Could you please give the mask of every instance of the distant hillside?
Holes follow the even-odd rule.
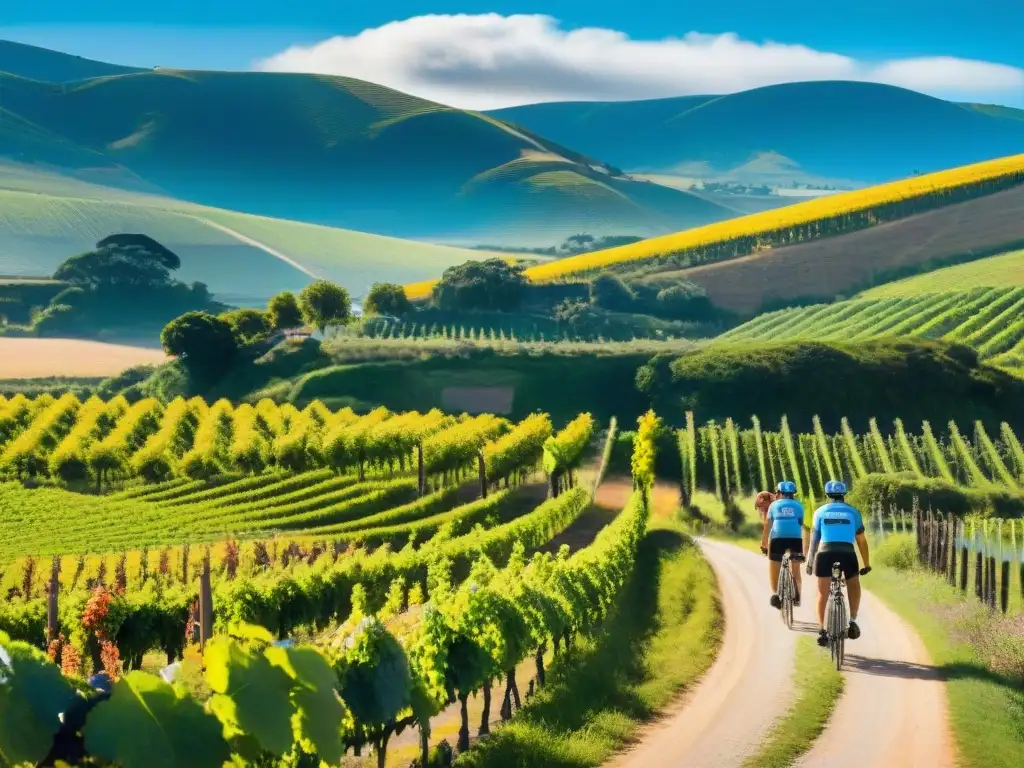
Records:
[[[0,71],[31,79],[59,83],[136,72],[140,69],[96,61],[30,45],[0,39]]]
[[[745,314],[753,313],[763,306],[808,299],[827,300],[856,291],[902,270],[925,267],[963,258],[974,252],[997,252],[1002,248],[1024,245],[1024,185],[1013,189],[848,234],[767,250],[748,256],[678,271],[661,273],[654,277],[673,280],[683,276],[704,287],[714,304]]]
[[[623,177],[617,169],[482,114],[454,109],[356,79],[296,74],[196,72],[160,70],[54,85],[12,76],[0,76],[4,108],[37,132],[32,139],[0,137],[0,155],[58,167],[81,177],[84,168],[124,169],[177,198],[242,211],[395,235],[467,243],[496,242],[508,245],[546,245],[577,233],[647,236],[728,218],[734,211],[689,193]]]
[[[537,104],[499,110],[489,113],[632,171],[672,172],[689,177],[737,178],[748,183],[811,179],[853,180],[862,183],[877,183],[910,175],[1024,152],[1024,123],[1019,110],[979,105],[960,105],[891,86],[868,83],[827,81],[783,84],[722,96],[695,96],[634,102]]]
[[[187,282],[204,281],[214,293],[229,295],[237,300],[261,302],[279,290],[299,290],[318,275],[344,284],[355,297],[365,293],[373,282],[417,280],[441,273],[448,266],[489,256],[485,252],[410,241],[196,205],[168,198],[107,188],[0,164],[0,275],[48,276],[62,260],[93,247],[99,239],[116,232],[144,232],[180,255],[183,266],[176,277]]]

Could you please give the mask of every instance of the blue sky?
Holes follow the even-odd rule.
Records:
[[[534,90],[522,80],[528,71],[540,83],[565,33],[583,27],[613,30],[632,43],[678,38],[694,32],[715,36],[733,32],[740,43],[762,46],[768,41],[807,48],[824,55],[846,57],[848,64],[832,61],[839,76],[888,82],[951,98],[974,98],[1024,107],[1024,84],[1013,73],[1024,73],[1024,46],[1012,31],[1024,29],[1024,0],[855,0],[724,0],[696,3],[667,0],[559,0],[479,3],[468,0],[381,0],[374,2],[311,0],[179,0],[167,3],[141,3],[136,0],[4,0],[0,37],[123,64],[204,69],[303,69],[367,77],[367,68],[380,74],[378,81],[469,105],[492,106],[488,98],[511,102],[563,98],[628,98],[633,91],[647,97],[708,89],[733,90],[761,83],[754,72],[741,71],[751,49],[725,38],[712,56],[709,41],[690,41],[703,52],[686,59],[688,49],[619,45],[620,65],[588,59],[587,40],[575,40],[578,50],[558,55],[556,85]],[[477,37],[502,36],[501,61],[466,40],[466,27],[456,22],[421,24],[374,35],[372,50],[350,43],[361,31],[427,14],[486,14],[552,15],[558,22],[543,29],[496,21]],[[820,67],[795,49],[773,78],[807,79]],[[687,62],[688,72],[639,74],[627,61],[641,58],[650,68],[671,69],[679,54]],[[959,68],[951,60],[978,60],[1006,67],[998,70]],[[437,51],[455,51],[458,62],[441,73],[436,62]],[[719,78],[692,77],[694,69],[732,69],[737,70]],[[302,55],[273,58],[295,44],[306,48]],[[776,59],[763,58],[755,69],[773,69]],[[420,52],[418,58],[400,50],[403,46]],[[340,36],[340,42],[328,47],[322,42]],[[903,62],[894,75],[890,63]],[[596,67],[601,73],[583,76]]]

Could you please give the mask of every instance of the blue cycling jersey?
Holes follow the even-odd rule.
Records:
[[[854,544],[856,539],[856,535],[865,531],[860,511],[844,502],[829,502],[814,512],[812,527],[813,532],[819,536],[821,544],[833,544],[837,543]]]
[[[805,512],[802,504],[798,500],[782,498],[772,503],[769,508],[766,518],[771,521],[770,538],[801,538]]]

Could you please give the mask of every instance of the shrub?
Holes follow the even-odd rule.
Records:
[[[918,563],[918,555],[914,535],[907,533],[891,534],[874,548],[874,560],[882,565],[900,571],[906,571],[915,568]]]

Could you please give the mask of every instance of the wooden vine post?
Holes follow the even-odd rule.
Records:
[[[210,553],[208,548],[203,560],[200,578],[199,607],[200,651],[204,653],[206,644],[212,636],[213,622],[213,610],[210,565]]]
[[[481,498],[487,499],[487,481],[486,466],[483,451],[479,451],[477,455],[480,488]]]
[[[425,469],[423,451],[423,446],[422,441],[417,444],[417,465],[418,487],[418,493],[420,497],[424,496],[426,492],[426,484]]]
[[[47,641],[48,645],[57,639],[59,626],[58,611],[59,590],[60,586],[59,577],[61,565],[59,556],[54,556],[52,563],[51,574],[47,589]]]

